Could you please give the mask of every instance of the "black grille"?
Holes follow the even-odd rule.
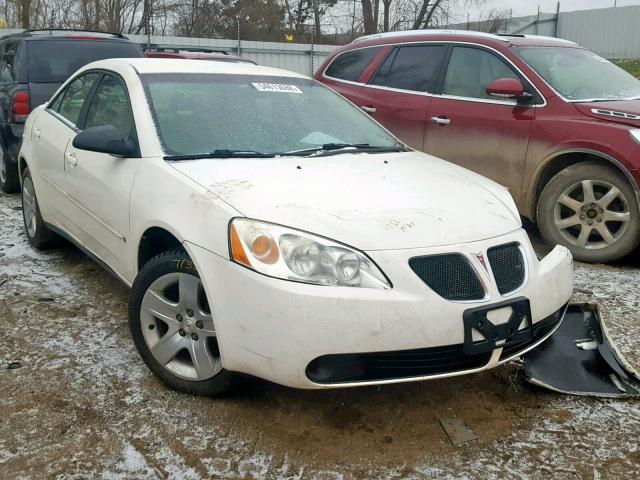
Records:
[[[525,278],[525,264],[523,256],[518,243],[512,243],[490,248],[487,252],[488,258],[498,289],[501,294],[505,294],[513,291],[520,287],[523,283]]]
[[[532,335],[530,339],[516,342],[509,340],[504,344],[500,357],[501,361],[516,355],[544,337],[555,328],[562,319],[565,308],[565,306],[548,317],[538,322],[531,327]]]
[[[350,354],[335,354],[318,357],[308,364],[306,371],[307,377],[313,382],[325,384],[329,383],[358,382],[426,376],[470,370],[480,368],[486,365],[490,359],[491,351],[473,355],[464,355],[462,344],[411,350]]]
[[[483,287],[472,267],[464,256],[460,254],[447,254],[410,258],[409,265],[421,280],[442,297],[449,300],[478,300],[484,298],[485,292]]]

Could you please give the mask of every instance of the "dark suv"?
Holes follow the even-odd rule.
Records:
[[[535,36],[501,36],[477,32],[429,30],[379,34],[361,38],[335,52],[317,72],[315,78],[337,90],[414,148],[461,165],[486,176],[509,188],[522,215],[536,222],[547,243],[567,245],[577,260],[592,262],[612,261],[629,253],[640,244],[640,81],[600,56],[569,41]]]
[[[24,123],[32,109],[48,100],[51,96],[68,77],[79,68],[93,61],[108,58],[116,58],[143,57],[142,49],[122,35],[98,32],[50,30],[30,30],[0,37],[0,188],[9,193],[18,191],[20,186],[17,169],[17,157],[20,147]]]

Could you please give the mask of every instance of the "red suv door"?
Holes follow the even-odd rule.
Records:
[[[429,112],[430,121],[426,130],[424,151],[480,173],[509,188],[517,202],[522,192],[523,174],[531,127],[535,116],[536,104],[544,102],[532,86],[507,62],[498,54],[483,47],[454,45],[451,50],[442,85],[442,94],[435,96],[430,103]],[[490,82],[501,78],[514,78],[522,82],[525,90],[533,96],[525,106],[512,100],[500,100],[487,95],[485,89]]]
[[[411,147],[422,151],[431,94],[434,90],[446,48],[443,44],[420,44],[402,46],[392,49],[359,93],[359,105]]]

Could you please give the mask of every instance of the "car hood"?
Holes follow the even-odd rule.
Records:
[[[640,100],[622,100],[618,101],[608,101],[585,103],[574,103],[575,107],[582,113],[588,116],[603,120],[615,122],[633,126],[640,126]]]
[[[501,235],[521,227],[519,215],[508,191],[494,182],[448,162],[417,152],[385,154],[343,154],[324,157],[287,157],[268,159],[209,159],[171,163],[175,168],[219,197],[247,217],[280,224],[322,235],[364,250],[406,249],[475,241]]]

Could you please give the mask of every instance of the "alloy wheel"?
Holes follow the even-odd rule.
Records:
[[[629,203],[623,192],[613,184],[602,180],[585,179],[570,186],[564,190],[558,198],[554,210],[554,224],[564,239],[571,244],[578,247],[588,249],[600,249],[610,246],[620,239],[628,229],[631,218]]]
[[[24,221],[28,236],[33,239],[36,235],[37,231],[37,221],[36,214],[37,208],[36,197],[35,197],[33,184],[31,178],[29,176],[25,177],[22,192]]]
[[[205,380],[213,377],[223,370],[213,319],[201,281],[197,276],[186,273],[177,272],[164,275],[156,279],[145,292],[141,305],[140,324],[144,338],[155,360],[174,375],[187,380]]]

